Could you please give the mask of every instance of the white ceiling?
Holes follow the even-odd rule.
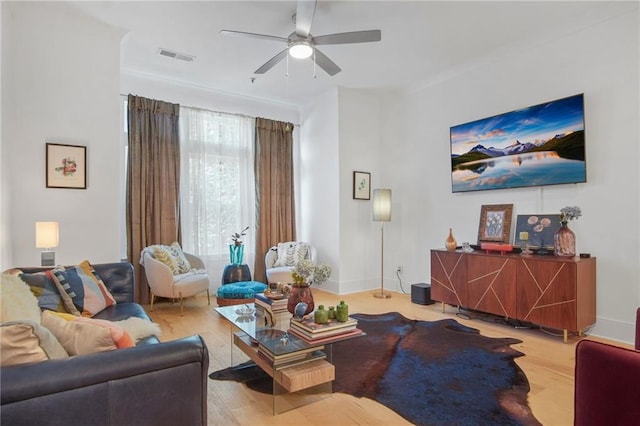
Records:
[[[252,72],[286,46],[277,42],[219,35],[221,29],[242,31],[287,37],[294,29],[291,17],[296,11],[296,1],[207,1],[77,2],[73,6],[100,20],[129,31],[123,42],[121,71],[180,82],[217,91],[298,105],[333,87],[390,89],[395,88],[406,89],[419,88],[514,51],[552,42],[558,38],[624,13],[638,10],[638,2],[593,2],[513,1],[509,2],[453,1],[337,1],[319,0],[311,30],[313,35],[374,29],[382,30],[382,41],[363,44],[321,46],[321,50],[343,69],[332,78],[318,68],[315,77],[312,60],[289,60],[289,77],[286,76],[287,61],[281,62],[263,76]],[[157,55],[160,48],[196,56],[195,62],[184,62]]]

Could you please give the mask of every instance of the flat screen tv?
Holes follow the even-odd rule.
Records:
[[[586,182],[584,115],[583,93],[502,114],[450,127],[452,186],[453,193],[461,192]]]

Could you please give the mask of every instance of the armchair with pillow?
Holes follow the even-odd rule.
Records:
[[[183,251],[178,243],[175,242],[169,246],[163,245],[155,245],[147,247],[142,251],[140,262],[143,265],[151,293],[151,303],[150,310],[153,311],[154,297],[164,297],[172,299],[179,299],[180,303],[181,315],[183,315],[183,298],[194,296],[205,291],[207,292],[208,303],[210,306],[209,276],[205,270],[203,261],[195,255]]]
[[[265,256],[266,275],[268,283],[292,283],[293,281],[291,274],[296,263],[301,260],[308,259],[315,263],[316,257],[316,251],[315,247],[308,243],[304,242],[297,242],[291,241],[289,242],[279,243],[268,250]]]
[[[1,360],[0,412],[3,424],[27,424],[50,425],[84,424],[99,425],[122,424],[150,425],[175,424],[207,425],[207,373],[209,361],[207,347],[199,335],[161,343],[153,333],[154,328],[142,306],[133,301],[135,283],[132,265],[124,262],[92,265],[84,263],[72,268],[22,268],[2,276],[0,291],[2,306],[2,322],[0,326]],[[142,330],[138,322],[147,323],[147,330]]]

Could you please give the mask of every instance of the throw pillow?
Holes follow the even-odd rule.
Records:
[[[26,283],[19,277],[15,275],[3,274],[0,278],[0,322],[20,320],[29,320],[39,322],[40,318],[40,309],[38,305],[38,301]]]
[[[53,282],[61,298],[66,312],[68,312],[74,315],[80,316],[81,312],[77,309],[73,302],[72,297],[70,293],[75,295],[68,283],[66,285],[69,291],[65,288],[65,284],[61,283],[55,274],[53,270],[48,270],[44,272],[50,281]]]
[[[293,242],[291,243],[279,243],[277,247],[278,257],[274,265],[276,267],[293,266],[300,261],[309,258],[310,254],[310,248],[308,244],[303,242]]]
[[[34,294],[38,301],[38,305],[42,311],[44,309],[61,312],[67,312],[62,299],[54,282],[49,277],[46,272],[40,272],[38,273],[20,273],[19,277],[25,282],[27,283],[32,293]]]
[[[85,260],[77,266],[65,269],[61,267],[55,268],[52,272],[59,285],[58,288],[62,289],[61,296],[68,295],[75,309],[83,316],[91,317],[108,307],[116,303],[115,300],[106,287],[89,262]],[[69,312],[74,314],[73,309],[69,309]]]
[[[41,322],[43,326],[49,329],[62,345],[69,355],[79,355],[135,346],[131,337],[123,328],[110,321],[83,317],[49,311],[43,311]]]
[[[169,267],[173,275],[177,275],[191,271],[191,266],[178,242],[174,242],[170,246],[164,245],[156,245],[150,246],[153,254],[154,258]]]
[[[131,317],[127,319],[119,321],[114,321],[114,324],[123,328],[131,337],[134,341],[136,343],[145,338],[152,336],[161,336],[161,329],[158,324],[139,317]]]
[[[49,359],[66,358],[68,355],[61,345],[49,330],[39,324],[39,321],[25,320],[21,321],[11,321],[0,324],[0,365],[4,366],[36,362],[45,361]]]

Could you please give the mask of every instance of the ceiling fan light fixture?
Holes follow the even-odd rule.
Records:
[[[308,42],[304,41],[297,41],[290,45],[288,50],[290,55],[295,58],[300,59],[304,59],[308,58],[312,55],[313,51],[312,46]]]

